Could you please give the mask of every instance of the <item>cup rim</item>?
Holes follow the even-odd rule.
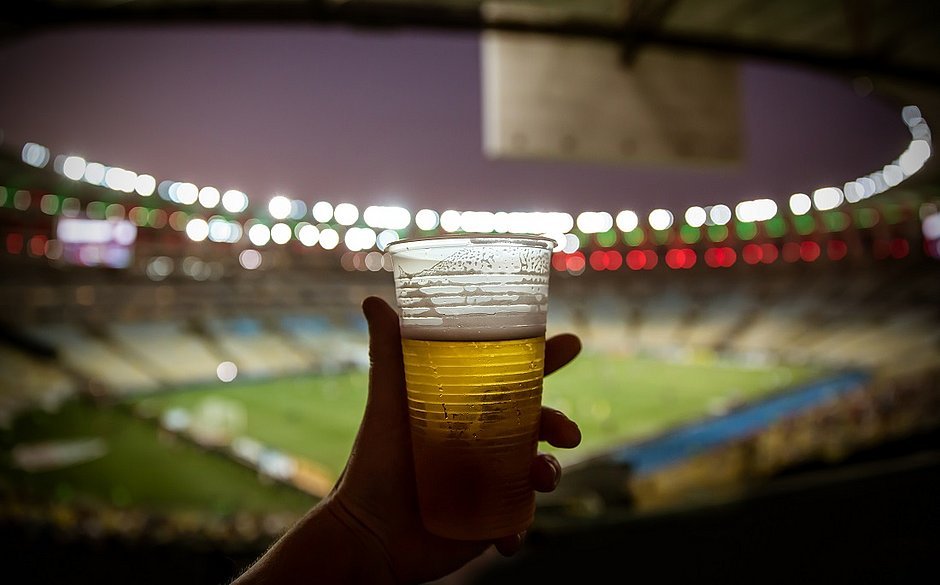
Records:
[[[406,238],[389,243],[386,247],[386,252],[393,254],[399,252],[419,248],[433,248],[464,245],[472,242],[489,243],[503,243],[540,248],[551,251],[557,244],[556,240],[546,236],[531,234],[504,234],[482,233],[455,233],[451,234]]]

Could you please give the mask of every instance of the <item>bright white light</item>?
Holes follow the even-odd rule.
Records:
[[[42,145],[34,143],[26,143],[24,146],[21,154],[23,162],[30,165],[38,168],[42,168],[46,166],[50,159],[50,152],[48,148]]]
[[[708,213],[710,222],[715,225],[726,225],[732,218],[731,208],[723,204],[719,204],[709,208]]]
[[[796,215],[803,215],[809,212],[812,206],[812,201],[808,195],[803,193],[796,193],[791,195],[789,201],[789,205],[792,213]]]
[[[319,201],[312,207],[312,216],[319,222],[329,222],[333,217],[333,206],[329,202],[323,201]]]
[[[218,216],[214,216],[208,220],[208,239],[214,242],[229,242],[232,237],[232,224],[223,218]]]
[[[128,193],[133,192],[136,182],[137,176],[135,172],[116,167],[112,167],[107,169],[104,180],[105,186],[111,189]]]
[[[291,227],[284,223],[278,223],[271,227],[270,234],[271,240],[278,244],[285,244],[290,241],[292,234]]]
[[[684,217],[687,224],[692,227],[699,227],[705,224],[708,218],[708,215],[704,208],[697,206],[692,206],[686,210]]]
[[[334,249],[339,244],[339,235],[337,231],[330,228],[328,228],[321,231],[319,241],[320,245],[325,249],[330,250]]]
[[[766,198],[753,200],[743,201],[737,204],[735,210],[735,215],[739,221],[745,222],[766,221],[773,218],[777,212],[777,204],[772,200]]]
[[[263,246],[269,242],[271,236],[269,228],[262,224],[253,224],[248,231],[248,237],[254,246]]]
[[[83,177],[86,182],[97,185],[101,185],[105,176],[106,168],[102,164],[95,162],[91,162],[86,164]]]
[[[221,199],[221,195],[217,188],[210,186],[206,186],[199,190],[198,197],[198,202],[204,207],[210,209],[216,207],[219,203]]]
[[[407,228],[411,221],[411,213],[406,209],[401,207],[387,206],[368,206],[363,213],[363,218],[366,224],[373,228],[380,229],[388,229],[399,230]]]
[[[635,229],[639,223],[638,215],[633,210],[621,210],[616,217],[616,224],[619,230],[623,232],[629,232]]]
[[[304,246],[311,247],[316,245],[320,236],[320,230],[315,226],[307,223],[298,230],[297,237],[298,239]]]
[[[613,217],[607,212],[581,212],[577,218],[577,223],[578,229],[585,233],[601,233],[610,230],[613,226]]]
[[[900,166],[894,164],[884,165],[883,172],[886,184],[890,187],[896,186],[902,182],[904,178],[904,174]]]
[[[427,231],[435,229],[439,224],[439,216],[436,211],[429,209],[421,209],[415,216],[415,224],[419,229]]]
[[[565,235],[566,242],[562,251],[567,254],[570,254],[575,252],[579,249],[580,241],[578,237],[573,234],[569,233]]]
[[[303,201],[295,199],[291,201],[291,209],[289,217],[295,220],[300,220],[304,218],[307,212],[307,206]]]
[[[649,224],[653,229],[660,230],[665,230],[672,226],[674,220],[674,216],[669,210],[663,209],[656,209],[651,211],[648,217]]]
[[[865,190],[859,182],[853,181],[849,181],[844,184],[843,191],[846,201],[850,203],[854,203],[859,201],[864,198]]]
[[[440,225],[441,229],[447,232],[455,232],[460,229],[461,213],[455,210],[445,210],[440,217]]]
[[[63,163],[63,174],[68,178],[74,180],[80,180],[84,175],[86,167],[86,162],[82,157],[76,156],[68,156]]]
[[[877,190],[877,186],[873,180],[869,177],[861,177],[855,182],[862,187],[862,198],[868,198],[875,194]]]
[[[465,211],[461,213],[460,222],[460,229],[465,232],[488,233],[494,231],[495,225],[495,220],[493,212],[477,211]]]
[[[907,176],[912,175],[921,169],[930,155],[930,146],[928,142],[924,140],[914,140],[900,157],[898,163],[903,173]]]
[[[239,262],[242,267],[248,270],[253,270],[259,268],[262,262],[262,256],[259,251],[252,249],[245,249],[238,255]]]
[[[184,182],[179,184],[176,190],[176,197],[180,204],[191,205],[197,201],[199,191],[196,185],[192,183]]]
[[[226,383],[233,381],[237,375],[237,365],[230,361],[224,361],[219,364],[216,371],[218,379],[223,382]]]
[[[931,241],[940,239],[940,213],[934,213],[924,218],[922,222],[922,231],[925,239]]]
[[[918,124],[922,119],[922,115],[920,109],[915,105],[908,105],[902,108],[902,118],[909,127]]]
[[[386,229],[378,234],[376,237],[376,244],[379,250],[384,251],[389,244],[400,239],[398,232],[390,229]]]
[[[342,225],[347,226],[353,225],[359,219],[359,212],[356,206],[350,203],[339,203],[334,210],[334,216],[337,222]]]
[[[205,240],[209,234],[209,228],[208,224],[204,219],[198,218],[193,218],[186,224],[186,234],[192,241],[199,242]]]
[[[350,251],[354,251],[366,250],[373,247],[376,242],[376,234],[371,228],[365,228],[353,227],[346,231],[344,242],[346,246]]]
[[[824,187],[814,191],[813,196],[813,203],[817,210],[823,211],[833,209],[842,204],[844,197],[842,190],[835,187]]]
[[[152,195],[156,188],[156,182],[154,177],[148,174],[142,174],[137,176],[134,189],[140,196],[148,197]]]
[[[240,191],[232,189],[233,190],[227,190],[222,196],[222,204],[225,209],[231,213],[239,213],[248,208],[248,198],[246,194]]]
[[[291,209],[291,200],[283,195],[276,195],[269,200],[268,209],[271,216],[276,219],[285,219],[290,215]]]

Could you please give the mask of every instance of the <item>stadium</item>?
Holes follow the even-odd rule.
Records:
[[[937,45],[920,2],[886,16],[884,7],[859,12],[872,39],[905,30],[910,40],[889,57],[832,50],[845,18],[812,3],[715,3],[710,11],[685,2],[587,3],[558,2],[547,17],[532,3],[427,2],[393,3],[352,0],[306,13],[290,2],[273,4],[266,16],[241,3],[132,3],[122,10],[101,2],[47,2],[46,9],[3,18],[8,30],[24,34],[57,24],[229,23],[297,21],[374,29],[407,29],[591,39],[637,54],[647,45],[737,57],[813,61],[857,97],[876,89],[874,113],[897,141],[879,145],[877,164],[849,161],[854,170],[825,183],[797,176],[792,192],[709,194],[704,188],[693,201],[623,199],[605,208],[580,193],[540,208],[470,195],[428,203],[230,188],[157,161],[136,168],[93,151],[78,152],[43,129],[34,140],[16,133],[19,102],[0,107],[0,238],[0,438],[0,524],[9,565],[33,581],[221,583],[232,579],[331,489],[345,466],[365,406],[370,358],[361,301],[371,294],[395,302],[388,245],[403,238],[466,232],[540,234],[554,238],[548,334],[575,332],[584,346],[576,361],[546,378],[543,401],[576,419],[584,437],[577,449],[553,449],[565,473],[557,491],[538,495],[537,515],[524,551],[509,559],[487,555],[440,583],[483,583],[618,575],[670,582],[909,579],[930,567],[937,545],[940,388],[940,198],[931,137],[939,65],[924,55]],[[683,168],[737,158],[745,145],[716,125],[685,149],[636,152],[621,141],[612,155],[596,126],[552,142],[550,160],[619,156],[627,166],[667,159]],[[559,113],[526,117],[510,91],[499,103],[532,125],[500,142],[499,127],[483,140],[508,166],[552,128]],[[503,73],[513,80],[514,43],[504,41]],[[806,22],[830,23],[811,38]],[[638,141],[651,140],[648,128],[636,127]],[[574,143],[598,150],[577,156]],[[712,103],[716,123],[728,121]],[[15,45],[2,62],[14,63]]]

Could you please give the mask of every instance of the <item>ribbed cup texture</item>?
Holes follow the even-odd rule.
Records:
[[[428,529],[444,537],[472,540],[496,538],[525,530],[533,519],[535,504],[530,478],[530,469],[537,447],[544,365],[544,336],[506,341],[434,341],[402,339],[414,454],[422,516]]]

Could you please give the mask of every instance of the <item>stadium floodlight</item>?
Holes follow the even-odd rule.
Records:
[[[794,215],[803,215],[809,212],[812,206],[812,201],[808,195],[804,193],[795,193],[790,196],[789,203],[791,211]]]
[[[351,203],[340,203],[335,207],[333,215],[339,225],[348,226],[355,224],[359,217],[359,212],[357,207]]]
[[[324,201],[320,201],[313,205],[311,212],[316,221],[323,223],[330,221],[333,217],[334,210],[331,203]]]
[[[674,221],[674,216],[669,210],[663,209],[655,209],[649,213],[648,221],[651,227],[656,230],[665,230],[671,227]]]
[[[814,191],[812,199],[813,203],[817,210],[824,211],[833,209],[842,204],[844,197],[842,190],[836,187],[824,187]]]
[[[156,188],[156,182],[154,176],[147,174],[139,174],[136,179],[134,189],[140,196],[148,197],[152,195]],[[68,160],[66,160],[66,164],[68,164]]]
[[[209,226],[205,219],[199,218],[192,218],[186,225],[186,234],[193,242],[200,242],[205,240],[209,234]]]
[[[87,164],[83,157],[73,155],[66,158],[63,163],[62,170],[63,175],[72,180],[80,180],[84,175]]]
[[[198,197],[198,202],[204,207],[208,209],[216,207],[219,203],[221,199],[221,193],[214,187],[210,186],[206,186],[199,190]]]
[[[322,247],[327,250],[333,250],[338,244],[340,239],[339,234],[337,231],[331,228],[328,228],[321,230],[320,235],[319,242]]]
[[[282,245],[290,241],[292,234],[291,227],[284,223],[278,223],[272,226],[270,231],[271,239],[274,243]]]
[[[286,219],[291,214],[291,200],[285,196],[281,195],[276,195],[270,199],[268,206],[269,213],[274,218],[280,220]]]
[[[259,247],[267,244],[270,240],[270,230],[265,224],[256,223],[250,227],[248,231],[248,237],[252,244]]]
[[[609,231],[613,226],[613,217],[607,212],[595,212],[588,211],[578,214],[576,222],[579,230],[584,233],[601,233]]]
[[[363,219],[368,226],[377,229],[388,229],[399,230],[407,228],[411,221],[411,214],[407,209],[395,206],[368,206],[363,213]]]
[[[616,217],[616,224],[619,230],[623,232],[631,232],[638,226],[639,222],[638,214],[631,210],[621,210]]]
[[[686,222],[690,227],[697,228],[705,224],[708,219],[708,214],[705,209],[699,206],[692,206],[687,209],[684,216]]]
[[[248,208],[248,198],[246,194],[238,190],[232,189],[226,191],[222,196],[222,204],[225,209],[231,213],[239,213]]]
[[[429,231],[437,228],[439,224],[439,215],[436,211],[429,209],[421,209],[415,216],[415,223],[418,228],[422,230]]]

